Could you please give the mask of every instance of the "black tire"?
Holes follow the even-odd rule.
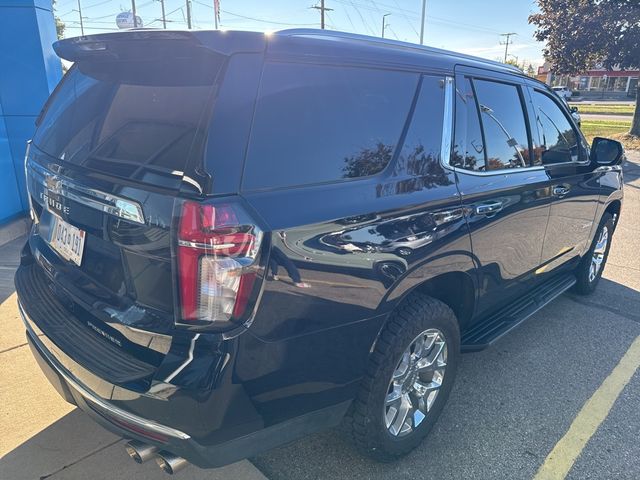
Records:
[[[577,281],[573,289],[574,292],[581,295],[589,295],[593,293],[602,275],[608,256],[611,244],[612,236],[614,232],[614,221],[613,217],[610,213],[606,212],[602,217],[599,225],[592,242],[591,246],[588,251],[584,256],[575,271]],[[601,235],[604,228],[607,228],[608,235],[608,239],[606,247],[600,267],[595,277],[590,278],[590,271],[593,255]]]
[[[382,331],[370,359],[369,365],[358,394],[345,420],[345,428],[358,449],[376,460],[384,462],[392,461],[408,453],[420,444],[436,422],[449,395],[454,382],[460,354],[460,336],[458,322],[452,310],[442,302],[422,294],[414,293],[402,302],[392,314]],[[398,366],[404,352],[420,334],[429,329],[437,329],[443,334],[447,348],[446,368],[439,392],[426,416],[417,427],[403,437],[391,435],[384,422],[385,403],[392,375]]]

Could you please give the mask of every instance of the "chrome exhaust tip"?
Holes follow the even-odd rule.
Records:
[[[125,445],[125,449],[128,455],[137,463],[141,463],[145,462],[150,459],[155,455],[159,448],[135,440],[131,440]]]
[[[172,454],[172,453],[164,451],[160,451],[156,456],[156,462],[161,469],[166,473],[172,475],[187,466],[189,462],[183,458]]]

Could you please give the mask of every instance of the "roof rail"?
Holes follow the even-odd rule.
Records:
[[[324,37],[333,40],[342,40],[346,41],[368,43],[398,49],[412,50],[418,53],[429,53],[453,56],[462,59],[472,60],[504,68],[508,70],[516,71],[522,73],[520,69],[512,65],[471,55],[443,49],[396,40],[346,32],[331,30],[309,29],[302,28],[300,29],[286,29],[275,32],[276,35],[284,36],[307,37],[320,39]]]

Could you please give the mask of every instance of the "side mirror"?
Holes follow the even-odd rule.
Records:
[[[578,108],[579,107],[573,106],[569,108],[572,113],[577,113],[579,111]]]
[[[617,141],[605,138],[595,137],[592,144],[590,157],[592,162],[601,166],[612,166],[621,164],[624,158],[624,149],[622,144]]]

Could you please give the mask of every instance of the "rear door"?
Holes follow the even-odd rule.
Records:
[[[549,179],[544,169],[533,165],[531,160],[534,147],[525,108],[526,100],[523,83],[519,77],[481,70],[461,68],[457,70],[454,148],[449,163],[455,170],[471,234],[473,252],[478,266],[480,289],[478,307],[479,313],[499,306],[522,292],[536,281],[536,270],[540,267],[542,247],[549,214],[550,202]]]
[[[603,173],[594,171],[588,157],[588,148],[584,139],[575,125],[569,112],[564,104],[542,86],[530,88],[535,123],[534,134],[539,135],[539,148],[536,153],[533,163],[544,166],[550,178],[552,199],[549,222],[544,241],[542,256],[545,263],[545,272],[551,272],[557,267],[577,260],[589,246],[589,239],[596,213],[600,190],[599,179]]]

